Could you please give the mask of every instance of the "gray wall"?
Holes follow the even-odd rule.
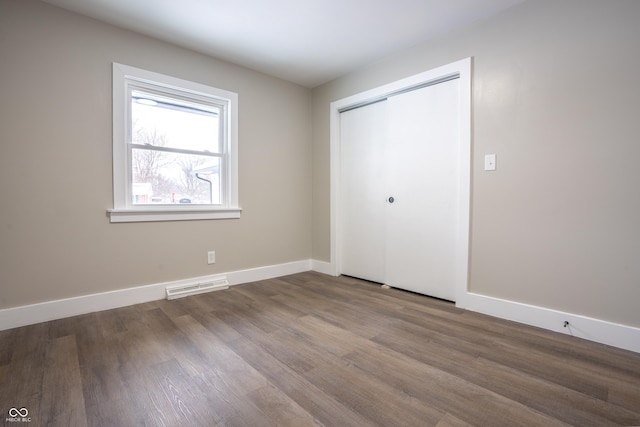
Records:
[[[471,292],[640,327],[640,166],[640,141],[638,127],[640,116],[640,24],[640,2],[633,0],[536,0],[523,3],[487,21],[414,48],[314,89],[313,97],[314,144],[313,149],[313,258],[329,262],[329,102],[469,56],[474,57],[472,145],[473,149],[470,287]],[[498,171],[483,172],[483,155],[496,152]]]
[[[307,259],[311,258],[311,93],[308,89],[105,24],[32,0],[0,0],[0,240],[0,309],[142,285]],[[244,210],[240,220],[110,224],[105,211],[112,206],[111,62],[122,63],[237,92],[239,96],[240,204]],[[206,250],[216,250],[217,263],[210,267],[206,262]]]

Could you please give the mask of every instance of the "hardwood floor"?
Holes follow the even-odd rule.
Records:
[[[59,320],[0,332],[0,425],[28,425],[9,420],[10,408],[27,408],[31,426],[331,426],[579,426],[640,425],[640,354],[634,353],[458,309],[450,303],[349,278],[335,278],[310,272],[238,286],[226,290],[170,301],[159,301]]]

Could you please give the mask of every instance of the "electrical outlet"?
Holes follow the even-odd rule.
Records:
[[[208,264],[214,264],[215,262],[215,251],[209,251],[207,255],[208,255]]]

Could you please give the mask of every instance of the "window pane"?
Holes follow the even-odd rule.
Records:
[[[159,204],[221,204],[220,158],[215,157],[163,152],[150,149],[142,149],[132,148],[132,203],[136,205]]]
[[[132,144],[151,145],[179,149],[216,153],[220,153],[219,128],[219,107],[173,99],[145,92],[134,90],[131,98]]]

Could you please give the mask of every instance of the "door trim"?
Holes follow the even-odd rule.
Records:
[[[469,247],[470,225],[471,137],[471,58],[466,58],[449,64],[332,102],[330,106],[330,272],[336,276],[342,273],[340,262],[340,246],[341,233],[339,221],[341,211],[340,200],[340,145],[340,112],[379,101],[394,94],[457,77],[460,81],[460,136],[461,140],[460,165],[460,184],[458,206],[458,228],[460,232],[457,238],[455,292],[457,306],[464,308],[468,291]]]

